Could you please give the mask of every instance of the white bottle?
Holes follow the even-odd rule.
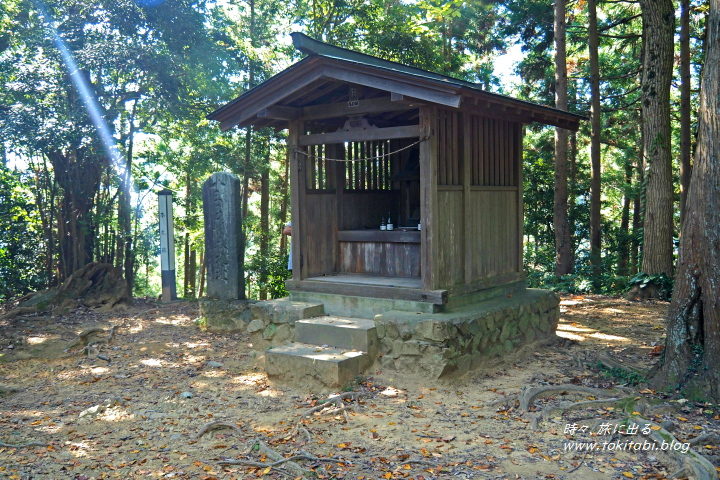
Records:
[[[386,225],[384,217],[383,216],[381,221],[380,228],[381,231],[385,231],[386,229]]]
[[[390,217],[390,215],[388,215],[387,228],[388,231],[390,231],[394,229],[394,226]]]

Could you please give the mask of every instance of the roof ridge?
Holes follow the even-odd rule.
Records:
[[[300,32],[291,32],[291,37],[295,48],[303,53],[337,59],[366,64],[372,66],[391,69],[414,75],[433,78],[437,80],[461,83],[476,89],[484,90],[481,84],[465,80],[407,65],[397,62],[380,58],[375,56],[322,42],[314,39]]]

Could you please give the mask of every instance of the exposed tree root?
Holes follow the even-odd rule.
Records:
[[[409,459],[399,464],[399,466],[401,466],[413,464],[419,464],[428,466],[433,467],[437,467],[437,464],[423,459]]]
[[[714,466],[702,455],[690,448],[685,454],[680,451],[672,450],[668,449],[667,453],[677,461],[681,468],[688,468],[696,480],[718,480],[718,474]],[[656,430],[654,428],[649,435],[657,444],[661,444],[665,442],[669,444],[681,444],[670,432],[662,428]],[[645,418],[631,417],[639,422],[650,423]]]
[[[691,446],[700,445],[720,445],[720,435],[713,433],[708,433],[689,440],[688,442]]]
[[[13,309],[1,316],[0,315],[0,320],[4,320],[11,319],[19,315],[27,313],[38,313],[38,308],[34,307],[17,307]]]
[[[586,451],[576,466],[575,466],[571,469],[563,473],[567,474],[565,475],[572,473],[580,468],[585,460],[588,454],[588,452]]]
[[[0,385],[0,397],[2,397],[14,394],[19,392],[20,390],[16,388],[8,386],[2,385]]]
[[[531,421],[531,427],[536,431],[538,423],[543,416],[562,414],[575,409],[591,407],[596,408],[600,406],[614,406],[619,407],[616,411],[626,413],[627,419],[639,424],[650,426],[650,432],[647,436],[658,445],[666,444],[671,445],[683,445],[671,433],[650,421],[637,415],[639,410],[645,410],[644,405],[634,396],[619,398],[610,398],[590,401],[572,402],[563,402],[560,406],[546,407],[540,414],[534,415]],[[596,396],[602,395],[615,394],[621,391],[627,392],[629,389],[617,387],[613,389],[596,389],[582,386],[570,385],[560,386],[556,385],[545,387],[532,387],[527,389],[519,395],[519,407],[522,412],[528,412],[533,401],[537,397],[544,394],[556,392],[573,392]],[[717,480],[718,476],[714,466],[702,455],[689,448],[685,454],[679,450],[668,448],[665,452],[678,462],[681,468],[692,474],[697,480]],[[710,433],[697,438],[693,444],[697,445],[705,442],[720,442],[720,436],[714,433]]]
[[[196,441],[202,437],[205,434],[213,430],[224,429],[232,429],[241,436],[243,433],[241,429],[235,425],[231,423],[223,421],[214,421],[209,423],[208,423],[201,428],[197,434],[193,437],[192,441]]]
[[[611,389],[599,389],[575,385],[550,385],[552,386],[534,387],[526,389],[519,397],[520,402],[519,409],[523,412],[528,412],[533,401],[538,396],[550,393],[572,392],[590,395],[604,395],[617,394],[628,390],[618,387]]]
[[[341,412],[345,413],[347,420],[347,415],[346,413],[348,409],[352,409],[355,408],[344,404],[344,400],[348,398],[358,399],[370,395],[366,392],[345,392],[341,394],[330,396],[328,400],[308,410],[301,415],[300,420],[308,417],[316,412],[318,412],[328,408],[328,404],[334,403],[338,408],[334,410],[330,410],[325,414],[335,414]]]
[[[287,475],[288,471],[303,478],[313,474],[312,470],[306,469],[299,465],[297,461],[326,462],[337,462],[342,460],[335,458],[329,458],[317,457],[302,450],[296,454],[289,457],[284,457],[260,440],[253,440],[247,443],[248,446],[243,454],[246,455],[254,450],[272,460],[272,463],[262,462],[246,459],[227,459],[217,462],[220,465],[241,465],[262,468],[270,468],[279,472]]]
[[[95,327],[87,329],[81,332],[77,338],[68,343],[64,350],[67,354],[71,349],[83,344],[83,349],[78,350],[75,354],[85,353],[87,356],[91,348],[99,344],[110,344],[115,336],[116,332],[119,327],[117,325],[113,325],[108,331],[100,327]],[[104,338],[91,338],[100,333],[108,333],[108,336]]]
[[[645,374],[644,370],[638,369],[633,367],[619,362],[613,359],[607,355],[601,355],[597,357],[596,361],[601,363],[609,368],[615,368],[641,374]]]
[[[48,445],[50,444],[34,441],[23,444],[9,444],[2,442],[0,442],[0,447],[20,449],[33,446],[44,447],[50,446]]]

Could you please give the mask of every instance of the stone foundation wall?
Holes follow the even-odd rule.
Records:
[[[199,301],[200,315],[204,318],[208,330],[214,333],[246,332],[250,334],[250,338],[254,349],[263,351],[271,346],[281,345],[293,342],[295,337],[294,325],[296,320],[324,315],[323,304],[314,304],[292,301],[284,298],[267,301],[261,301],[246,300],[228,301],[203,299]]]
[[[526,345],[551,338],[554,334],[559,318],[559,298],[555,293],[542,290],[529,289],[521,293],[460,308],[445,313],[429,314],[401,312],[388,312],[375,317],[381,357],[379,361],[382,368],[428,376],[435,378],[455,372],[461,373],[481,367],[484,362],[510,353]]]
[[[436,378],[456,372],[462,373],[479,368],[487,361],[504,356],[527,345],[553,337],[559,320],[559,298],[555,293],[543,290],[527,289],[520,292],[480,302],[440,313],[390,311],[374,316],[379,343],[379,356],[377,360],[382,368]],[[292,343],[295,338],[295,322],[300,319],[325,315],[323,304],[293,301],[288,299],[278,299],[264,302],[201,300],[200,311],[206,322],[208,330],[218,333],[248,332],[254,349],[263,351],[269,347]]]

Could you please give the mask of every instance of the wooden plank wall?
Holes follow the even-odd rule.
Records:
[[[391,243],[369,242],[340,242],[340,259],[339,272],[347,273],[371,274],[389,276],[420,277],[420,243]]]
[[[438,210],[443,213],[439,215],[436,225],[439,240],[437,261],[439,265],[438,274],[438,281],[441,286],[448,287],[464,283],[465,278],[464,235],[463,190],[440,190],[438,194]]]
[[[307,252],[304,260],[306,276],[312,276],[327,273],[332,273],[336,271],[337,248],[337,230],[336,226],[337,208],[334,192],[322,193],[313,193],[310,189],[305,196],[304,224],[307,230],[306,241],[308,245]]]
[[[438,215],[435,225],[437,276],[437,288],[448,288],[522,270],[521,251],[517,248],[521,233],[520,217],[521,197],[518,186],[521,151],[521,124],[475,115],[465,112],[458,113],[448,110],[440,110],[437,119],[437,203]]]
[[[460,174],[461,170],[462,150],[462,141],[458,124],[460,115],[459,112],[444,110],[438,110],[438,146],[437,150],[438,160],[438,185],[460,185],[461,181]]]
[[[516,139],[520,127],[518,123],[505,121],[470,114],[470,121],[465,124],[470,129],[472,145],[470,162],[472,166],[471,170],[472,174],[471,184],[478,186],[517,186],[517,160],[519,156]]]
[[[471,250],[471,278],[475,280],[518,271],[518,254],[517,243],[520,233],[518,229],[517,215],[518,199],[516,190],[480,190],[471,192],[470,204],[473,212],[473,221],[468,227],[470,231],[468,237],[472,239]]]

